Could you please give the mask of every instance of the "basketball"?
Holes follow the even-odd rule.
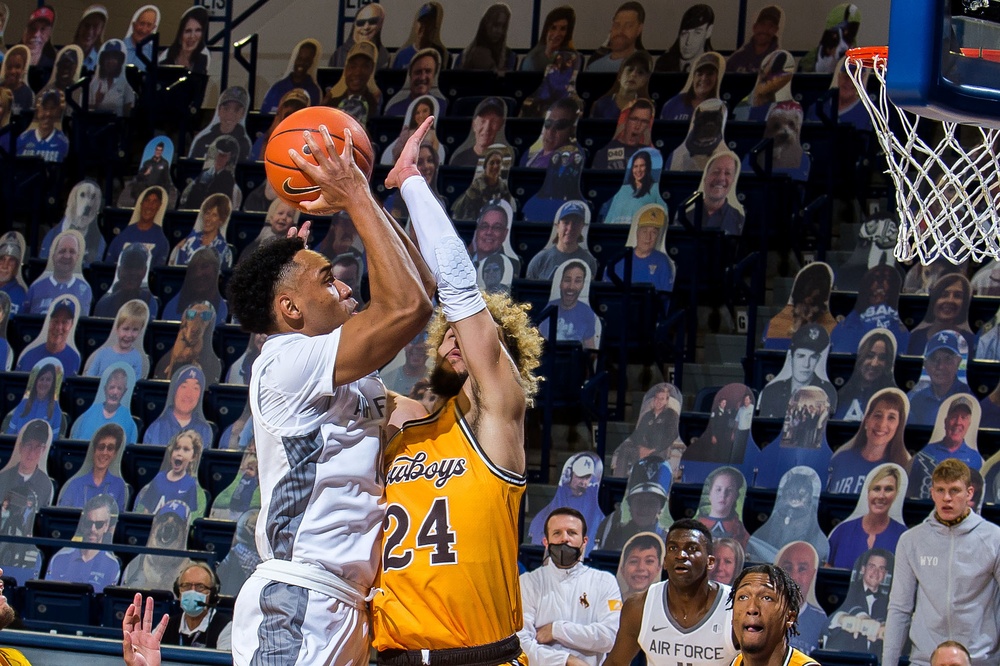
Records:
[[[315,106],[296,111],[283,120],[276,128],[267,142],[264,157],[266,176],[279,197],[299,209],[305,211],[299,204],[316,199],[319,195],[319,187],[296,166],[287,153],[291,148],[310,160],[309,149],[303,137],[303,131],[308,130],[314,133],[314,138],[322,147],[323,139],[319,131],[320,125],[326,125],[338,152],[343,151],[344,129],[351,129],[355,161],[366,177],[371,178],[374,162],[372,144],[364,127],[348,114],[335,108],[324,106]]]

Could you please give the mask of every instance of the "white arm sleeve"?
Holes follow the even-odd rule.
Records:
[[[460,321],[483,310],[486,306],[477,285],[475,268],[451,221],[430,189],[421,176],[410,176],[401,185],[400,192],[409,212],[412,225],[421,254],[436,279],[439,299],[442,305],[446,318],[450,322]]]

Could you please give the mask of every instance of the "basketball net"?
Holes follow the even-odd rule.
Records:
[[[1000,259],[1000,212],[1000,182],[998,154],[1000,130],[967,125],[965,147],[959,142],[959,123],[926,119],[922,136],[918,133],[923,117],[896,106],[888,97],[885,78],[888,50],[885,46],[850,49],[846,55],[846,70],[871,118],[888,165],[887,172],[895,184],[895,198],[900,221],[895,257],[902,263],[918,259],[924,266],[941,257],[957,265],[968,260]],[[878,81],[877,92],[868,95],[863,74],[870,67]],[[895,119],[901,129],[894,132],[890,125]]]

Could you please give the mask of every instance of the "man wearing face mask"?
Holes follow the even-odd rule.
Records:
[[[590,568],[582,563],[584,549],[588,541],[586,520],[579,511],[566,507],[553,510],[546,522],[543,542],[547,559],[544,565],[520,576],[524,623],[518,637],[530,663],[545,666],[597,666],[613,645],[619,626],[621,594],[615,578],[609,573]]]
[[[205,562],[194,562],[183,569],[174,586],[174,593],[178,596],[182,612],[171,614],[165,631],[162,638],[162,644],[201,647],[231,652],[232,615],[216,609],[215,605],[219,592],[219,583],[213,570]]]

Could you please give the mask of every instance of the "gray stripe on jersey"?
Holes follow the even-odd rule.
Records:
[[[307,608],[309,592],[307,589],[278,582],[270,582],[261,589],[259,605],[264,616],[258,628],[258,647],[251,658],[250,666],[289,666],[297,664],[303,641],[302,627]]]
[[[291,560],[294,541],[303,516],[310,500],[316,478],[316,466],[323,449],[323,438],[320,429],[302,436],[281,438],[290,468],[286,476],[280,478],[274,489],[269,507],[266,534],[272,549],[273,557],[277,559]]]

